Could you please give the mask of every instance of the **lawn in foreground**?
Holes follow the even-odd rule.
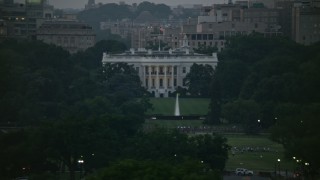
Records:
[[[253,151],[235,151],[234,156],[231,150],[229,153],[229,159],[226,165],[226,170],[230,170],[233,171],[237,168],[246,168],[255,171],[269,171],[274,172],[275,170],[279,173],[279,165],[280,165],[280,171],[284,172],[286,171],[292,172],[296,164],[292,161],[285,161],[283,154],[284,149],[282,145],[272,141],[267,138],[267,136],[261,136],[233,135],[224,135],[228,140],[228,144],[239,149],[247,148],[260,149]],[[266,151],[263,150],[264,147]],[[280,163],[278,161],[280,158]]]
[[[210,101],[210,99],[204,98],[179,98],[180,114],[183,115],[206,115],[208,112],[209,105]],[[153,106],[153,110],[150,110],[146,113],[149,115],[155,114],[164,115],[174,115],[175,102],[175,98],[150,98],[150,101]]]

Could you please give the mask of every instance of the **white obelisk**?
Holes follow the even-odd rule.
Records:
[[[177,93],[176,97],[175,108],[175,114],[173,115],[178,116],[180,116],[180,112],[179,103],[179,99],[178,98],[179,94]]]

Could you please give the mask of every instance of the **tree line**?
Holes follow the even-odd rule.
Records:
[[[302,161],[311,164],[307,167],[318,173],[319,173],[319,155],[320,147],[316,141],[320,136],[319,130],[320,106],[319,84],[320,80],[320,43],[308,46],[301,45],[282,37],[266,38],[259,34],[253,34],[248,36],[239,36],[229,39],[225,50],[218,54],[219,62],[210,80],[205,82],[211,86],[208,89],[211,100],[209,113],[206,123],[211,124],[219,124],[223,122],[242,124],[247,132],[253,134],[258,133],[260,129],[270,129],[272,135],[272,139],[284,145],[287,158],[292,160],[293,157],[302,159]],[[200,73],[194,73],[193,76]]]
[[[203,135],[194,137],[189,137],[176,131],[158,130],[147,133],[143,131],[144,115],[147,109],[151,107],[146,91],[142,86],[139,78],[134,68],[126,63],[110,64],[102,66],[101,61],[103,52],[114,53],[122,52],[126,49],[125,45],[116,41],[102,41],[86,51],[71,55],[61,48],[53,45],[48,45],[38,41],[28,41],[6,40],[0,43],[0,112],[1,116],[0,123],[3,128],[0,132],[0,169],[1,179],[10,179],[20,176],[28,176],[32,179],[58,179],[68,172],[71,180],[75,179],[78,171],[89,179],[133,179],[150,179],[186,179],[194,177],[201,179],[220,179],[227,159],[228,146],[225,138],[218,136]],[[9,131],[6,127],[14,128]]]

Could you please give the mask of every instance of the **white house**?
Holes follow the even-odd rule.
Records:
[[[181,48],[175,50],[163,51],[156,51],[141,49],[137,51],[133,49],[124,53],[114,55],[103,53],[102,64],[111,63],[115,63],[124,62],[134,66],[139,75],[143,87],[147,88],[149,92],[154,94],[155,97],[168,97],[170,93],[174,92],[178,86],[185,87],[183,80],[185,78],[191,67],[194,63],[199,64],[206,64],[211,65],[214,69],[218,62],[217,55],[218,54],[214,53],[210,56],[199,54],[190,51],[187,45],[186,37]]]

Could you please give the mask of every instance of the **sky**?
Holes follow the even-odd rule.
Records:
[[[223,3],[227,3],[227,0],[149,0],[149,2],[152,2],[157,4],[162,3],[172,6],[174,6],[180,4],[200,4],[207,5]],[[88,0],[49,0],[49,4],[53,5],[56,8],[60,8],[58,9],[65,8],[72,8],[79,9],[84,8],[85,4],[87,4]],[[119,1],[123,1],[127,3],[127,4],[138,3],[145,1],[147,0],[97,0],[94,2],[98,3],[100,2],[104,4],[109,3],[118,3]]]

